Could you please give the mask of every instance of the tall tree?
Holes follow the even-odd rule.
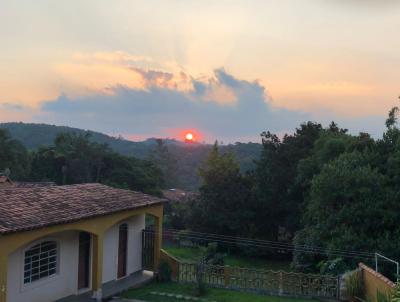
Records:
[[[251,190],[252,183],[250,178],[242,175],[237,162],[231,153],[220,153],[217,142],[210,152],[206,162],[199,172],[202,180],[202,184],[200,188],[200,196],[193,202],[188,222],[190,228],[206,232],[233,235],[248,235],[253,232],[254,223],[253,198]]]
[[[30,166],[30,156],[28,152],[22,144],[15,140],[11,138],[8,132],[4,129],[0,129],[0,172],[2,172],[6,169],[9,169],[11,172],[11,177],[15,180],[26,180],[29,174]]]
[[[177,160],[173,154],[169,150],[168,146],[164,143],[162,139],[156,139],[156,145],[154,149],[150,155],[150,159],[161,171],[163,176],[164,182],[164,188],[174,188],[178,186],[177,164]]]
[[[256,188],[258,203],[258,208],[256,222],[259,236],[273,240],[280,240],[280,230],[284,230],[290,236],[298,229],[301,216],[302,194],[295,186],[295,182],[298,162],[310,155],[314,143],[318,138],[322,129],[322,125],[311,122],[308,122],[300,126],[293,135],[285,135],[281,141],[277,135],[267,132],[262,133],[262,138],[263,148],[260,160],[257,162],[256,175]]]

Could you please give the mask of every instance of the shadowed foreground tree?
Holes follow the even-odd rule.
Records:
[[[254,233],[254,216],[252,186],[252,182],[250,178],[241,174],[238,164],[231,153],[220,153],[217,142],[214,146],[210,152],[206,162],[199,172],[202,180],[202,184],[200,188],[200,196],[192,202],[190,213],[188,219],[188,225],[191,229],[205,232],[223,234],[234,236],[242,235],[245,236]]]
[[[11,177],[15,180],[26,180],[29,174],[30,168],[30,158],[29,154],[26,150],[21,143],[11,138],[8,132],[4,129],[0,129],[0,172],[2,172],[6,169],[10,169]]]

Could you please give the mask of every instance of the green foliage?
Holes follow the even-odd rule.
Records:
[[[392,300],[392,295],[389,293],[385,293],[378,290],[377,289],[376,297],[376,301],[379,302],[391,302]]]
[[[254,226],[254,218],[252,209],[253,205],[252,182],[251,178],[241,174],[238,164],[231,153],[221,153],[217,144],[215,144],[205,163],[199,171],[202,181],[202,185],[200,188],[200,196],[190,203],[190,212],[188,216],[188,227],[192,229],[205,232],[234,235],[247,234]],[[236,221],[241,223],[232,223]]]
[[[320,269],[320,273],[323,274],[339,275],[348,269],[348,267],[346,263],[343,258],[336,258],[332,260],[321,261],[318,265]]]
[[[224,259],[226,255],[222,253],[218,252],[218,243],[214,242],[212,242],[208,244],[205,252],[205,256],[204,258],[207,264],[224,266]]]
[[[391,302],[400,302],[400,282],[397,282],[396,285],[394,292],[391,297]]]
[[[22,144],[15,140],[11,138],[8,132],[4,129],[0,129],[0,173],[7,169],[11,171],[10,177],[16,180],[26,180],[29,174],[30,166],[30,156],[27,151]]]
[[[162,282],[171,282],[172,270],[168,262],[164,261],[161,261],[159,265],[158,272],[158,280]]]
[[[362,279],[362,275],[360,271],[356,269],[356,271],[350,273],[346,276],[345,281],[346,293],[347,297],[351,300],[354,300],[358,298],[361,299],[364,297],[364,287]]]
[[[212,145],[198,143],[188,144],[170,139],[161,140],[162,144],[160,149],[160,140],[152,138],[139,142],[135,142],[124,139],[121,137],[113,137],[97,132],[68,127],[42,124],[10,123],[0,123],[0,128],[7,129],[13,138],[19,141],[29,150],[34,151],[52,146],[57,136],[61,134],[68,134],[82,136],[88,136],[90,141],[102,145],[106,144],[113,152],[126,157],[152,161],[162,172],[164,180],[163,187],[170,188],[180,188],[188,190],[197,190],[200,185],[200,178],[197,172],[199,168],[206,159],[209,152],[212,148]],[[239,161],[240,168],[242,172],[253,170],[255,167],[254,160],[259,158],[261,145],[257,143],[236,143],[227,145],[221,146],[221,150],[234,154]]]
[[[154,163],[161,170],[163,177],[164,181],[164,188],[173,188],[179,185],[178,183],[177,166],[177,159],[170,153],[167,145],[160,139],[155,140],[157,143],[155,148],[150,155],[150,161]]]
[[[297,166],[300,160],[307,158],[310,154],[315,142],[318,138],[322,130],[322,125],[309,122],[300,126],[293,135],[285,135],[281,141],[277,135],[265,131],[262,135],[263,148],[260,159],[257,163],[256,176],[256,181],[257,205],[255,221],[257,228],[256,237],[272,240],[282,240],[279,237],[279,231],[281,227],[292,236],[294,232],[298,229],[301,217],[301,208],[303,200],[302,188],[296,184]]]
[[[51,181],[61,184],[70,184],[94,182],[98,182],[121,188],[135,190],[156,195],[161,195],[162,177],[161,171],[152,163],[148,161],[120,155],[114,152],[106,145],[93,142],[88,134],[63,133],[57,136],[52,146],[39,148],[39,150],[29,152],[20,143],[12,139],[5,130],[0,129],[0,172],[7,168],[11,168],[11,176],[13,180],[36,181]]]

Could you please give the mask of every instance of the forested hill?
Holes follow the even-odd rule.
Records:
[[[90,134],[91,140],[100,143],[105,143],[109,145],[111,149],[125,156],[132,156],[141,159],[148,159],[154,156],[160,148],[157,144],[157,140],[151,138],[141,142],[135,142],[110,136],[102,133],[76,128],[43,124],[21,123],[0,123],[0,128],[6,128],[13,138],[19,141],[28,149],[34,150],[42,146],[48,146],[53,144],[55,139],[58,134],[63,133]],[[179,141],[169,140],[163,140],[164,145],[170,154],[173,164],[166,164],[164,159],[161,165],[165,165],[170,166],[170,170],[174,170],[175,174],[169,185],[175,187],[179,187],[185,189],[196,189],[199,184],[199,178],[197,174],[198,168],[205,159],[212,146],[207,144],[192,144],[188,145]],[[254,161],[258,159],[262,148],[261,144],[253,143],[237,143],[233,144],[220,146],[222,152],[228,151],[233,153],[236,157],[240,165],[242,171],[247,171],[254,168]],[[165,153],[160,155],[165,157]]]
[[[145,158],[148,154],[148,149],[155,145],[154,139],[142,142],[134,142],[114,137],[98,132],[63,126],[59,126],[44,124],[22,123],[0,123],[0,128],[7,129],[12,137],[20,142],[28,149],[34,150],[42,146],[48,146],[53,144],[55,139],[58,134],[63,133],[90,134],[92,140],[98,143],[106,143],[115,151],[123,155],[130,156],[134,156],[138,158]]]

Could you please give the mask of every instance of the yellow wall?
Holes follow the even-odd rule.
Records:
[[[371,268],[361,263],[359,266],[362,272],[365,294],[366,298],[370,299],[372,301],[377,302],[377,293],[378,291],[386,295],[390,295],[394,291],[395,284],[384,276],[377,272]]]
[[[156,205],[120,212],[104,216],[87,219],[71,223],[47,227],[35,230],[0,236],[0,302],[7,302],[7,276],[8,256],[13,252],[19,248],[43,237],[48,235],[65,231],[85,231],[91,233],[93,237],[93,265],[92,278],[93,290],[101,289],[102,283],[103,244],[105,232],[114,225],[119,222],[134,216],[142,214],[148,214],[154,216],[156,220],[155,226],[156,230],[155,257],[155,268],[157,268],[159,263],[162,236],[161,235],[162,229],[163,209],[163,205]]]

